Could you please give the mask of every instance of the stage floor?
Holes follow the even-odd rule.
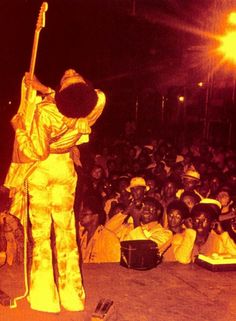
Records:
[[[44,313],[31,310],[25,298],[18,302],[18,307],[13,309],[0,305],[0,321],[86,321],[91,320],[91,315],[95,308],[100,298],[108,298],[114,301],[113,309],[107,320],[128,321],[222,321],[236,321],[236,272],[211,272],[195,264],[183,265],[176,263],[162,263],[157,268],[147,271],[138,271],[124,268],[117,264],[84,264],[82,270],[84,283],[86,294],[86,304],[84,312],[74,312],[62,311],[58,314]],[[0,269],[0,289],[12,296],[22,294],[24,291],[21,268],[10,268],[5,266]]]

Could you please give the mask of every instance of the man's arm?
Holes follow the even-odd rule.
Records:
[[[172,248],[175,258],[179,263],[186,264],[191,263],[193,249],[196,237],[196,231],[188,227],[185,231],[178,235],[174,236],[174,239],[172,243]],[[176,242],[175,240],[176,237]]]
[[[229,232],[223,232],[220,236],[223,243],[224,249],[225,247],[225,252],[230,254],[232,255],[236,255],[236,245],[234,241],[230,237],[228,233]]]
[[[93,125],[100,116],[102,113],[105,106],[106,101],[106,97],[104,93],[98,89],[94,90],[96,91],[98,98],[97,102],[94,108],[87,117],[86,117],[88,121],[88,125],[91,126]]]
[[[172,239],[172,232],[169,230],[165,229],[158,224],[158,227],[148,230],[143,226],[139,226],[130,231],[126,238],[126,240],[151,240],[155,242],[158,246],[159,249],[161,254],[170,244]]]
[[[214,232],[219,235],[219,237],[222,243],[224,248],[224,252],[232,255],[236,255],[236,245],[234,241],[230,237],[227,231],[224,231],[224,230],[220,222],[218,221],[216,221],[213,228]]]

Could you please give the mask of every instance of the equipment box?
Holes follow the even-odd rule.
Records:
[[[196,264],[214,272],[223,271],[236,271],[236,256],[224,255],[220,255],[215,253],[211,256],[207,256],[200,254],[198,256],[195,261]]]

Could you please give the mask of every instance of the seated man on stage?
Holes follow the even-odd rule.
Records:
[[[105,213],[103,209],[101,200],[99,198],[91,196],[83,200],[80,211],[79,216],[79,221],[82,228],[80,230],[80,243],[82,258],[83,263],[95,263],[116,262],[120,262],[120,243],[118,239],[114,233],[104,227],[105,217]]]
[[[151,240],[155,242],[158,246],[159,251],[161,255],[166,250],[171,243],[172,237],[172,232],[169,230],[164,228],[160,223],[163,213],[163,208],[161,204],[155,199],[151,197],[147,197],[143,199],[143,203],[142,208],[138,211],[131,211],[130,214],[133,217],[134,227],[128,234],[125,238],[126,241],[131,240]]]

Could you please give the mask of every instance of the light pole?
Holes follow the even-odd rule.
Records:
[[[207,75],[207,83],[206,90],[204,111],[203,126],[203,139],[204,137],[207,141],[209,137],[209,122],[208,118],[210,99],[212,94],[213,78],[213,73],[211,72],[211,68],[209,68]]]

